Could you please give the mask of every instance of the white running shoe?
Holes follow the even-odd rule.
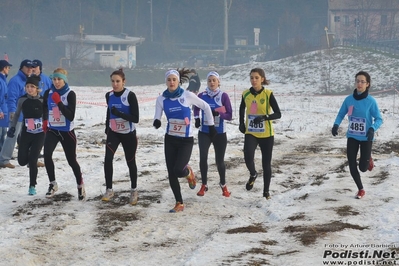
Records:
[[[131,205],[136,205],[138,201],[138,193],[137,189],[131,189],[130,196],[130,201],[129,201]]]
[[[48,192],[46,194],[46,198],[52,198],[54,195],[57,190],[58,192],[58,185],[56,181],[52,181],[49,185]]]
[[[107,189],[105,194],[103,195],[102,200],[103,201],[109,201],[114,195],[113,189]]]

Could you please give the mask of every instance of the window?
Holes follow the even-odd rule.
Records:
[[[104,51],[110,51],[111,45],[109,44],[105,44],[104,47]]]
[[[340,16],[334,16],[334,22],[340,22]]]
[[[349,16],[345,15],[344,18],[344,24],[345,26],[349,26],[350,24],[349,20]]]
[[[382,26],[386,26],[388,24],[388,20],[387,15],[381,15],[381,24]]]
[[[102,44],[96,44],[96,51],[102,51],[103,47],[102,48]]]
[[[114,51],[118,51],[119,49],[119,45],[117,44],[113,44],[112,47],[113,52]]]
[[[125,44],[121,44],[120,47],[121,52],[122,51],[126,51],[127,49],[127,45]]]

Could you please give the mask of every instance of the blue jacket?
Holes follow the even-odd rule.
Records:
[[[8,113],[7,110],[8,110],[6,102],[7,96],[7,84],[6,77],[4,74],[0,73],[0,112],[7,113]]]
[[[378,105],[374,97],[370,95],[360,100],[356,100],[353,95],[348,95],[344,101],[339,111],[334,124],[340,125],[347,113],[349,122],[348,129],[346,134],[347,138],[353,138],[360,141],[367,141],[367,132],[370,127],[377,131],[380,127],[382,125],[383,121]]]
[[[43,96],[45,91],[51,88],[52,84],[52,80],[46,75],[42,73],[40,75],[41,80],[39,84],[39,88],[41,89],[40,95]]]
[[[0,73],[0,113],[2,112],[4,115],[4,119],[0,119],[0,127],[7,127],[9,119],[8,118],[8,110],[6,101],[7,99],[7,84],[6,77],[4,74]]]
[[[20,69],[17,74],[10,79],[8,84],[7,99],[7,104],[9,113],[12,113],[16,111],[18,99],[25,94],[26,94],[25,89],[25,85],[27,78],[27,77]],[[22,121],[22,116],[21,114],[19,122],[20,121]]]

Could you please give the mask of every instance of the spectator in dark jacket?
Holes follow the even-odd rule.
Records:
[[[191,69],[190,71],[192,74],[189,79],[189,84],[187,88],[187,90],[193,92],[193,93],[198,94],[198,93],[200,89],[201,84],[199,76],[195,69]]]

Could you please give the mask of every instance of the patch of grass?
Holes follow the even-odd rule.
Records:
[[[246,233],[266,233],[267,231],[267,229],[262,226],[263,225],[259,223],[257,224],[251,225],[246,227],[242,227],[230,229],[226,231],[227,234],[231,234]]]
[[[288,226],[284,228],[283,232],[290,233],[294,235],[303,245],[308,246],[313,244],[320,238],[324,237],[330,233],[342,231],[346,229],[364,230],[369,228],[365,227],[348,223],[344,223],[340,221],[335,221],[325,224],[314,225],[308,226]]]
[[[306,193],[302,196],[297,198],[297,200],[306,200],[309,195],[310,194]]]
[[[339,216],[354,216],[359,214],[359,212],[354,210],[351,206],[347,205],[339,207],[336,208],[333,208]]]
[[[300,212],[302,213],[299,213],[295,215],[291,216],[286,219],[288,219],[292,221],[299,220],[305,220],[306,217],[304,213]]]
[[[382,183],[389,177],[389,173],[387,171],[383,171],[381,172],[376,174],[370,177],[370,178],[374,180],[372,183],[372,185],[377,185]]]
[[[56,194],[50,199],[36,199],[32,201],[30,201],[19,207],[17,209],[12,215],[13,216],[19,216],[24,214],[29,215],[33,215],[34,211],[34,209],[51,206],[56,205],[54,206],[59,206],[63,205],[64,202],[69,202],[74,196],[66,192],[62,193]]]
[[[124,230],[122,229],[127,226],[131,222],[139,219],[138,214],[124,211],[123,212],[115,211],[108,211],[100,214],[97,219],[97,226],[96,230],[98,233],[98,235],[94,235],[94,237],[108,238]]]

